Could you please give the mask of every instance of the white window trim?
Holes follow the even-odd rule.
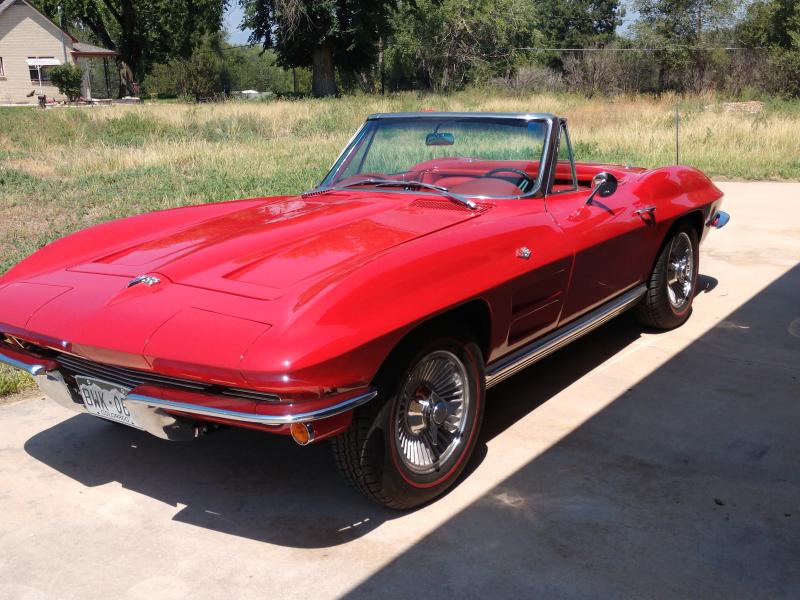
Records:
[[[28,64],[31,81],[33,85],[52,85],[51,79],[42,77],[40,84],[39,73],[48,68],[62,64],[59,60],[52,56],[28,56],[26,62]],[[34,71],[38,74],[36,78],[32,76]]]
[[[5,79],[4,65],[3,58],[4,57],[0,57],[0,78]]]

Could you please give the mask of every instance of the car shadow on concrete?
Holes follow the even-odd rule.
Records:
[[[352,590],[348,597],[410,597],[420,592],[418,577],[408,577],[411,572],[434,574],[437,594],[457,597],[590,598],[796,598],[800,588],[800,434],[800,268],[799,264],[621,395],[610,404]],[[529,371],[510,382],[503,402],[511,403],[541,383]]]
[[[400,514],[377,506],[350,489],[339,476],[327,443],[300,448],[287,438],[240,429],[227,429],[190,443],[165,442],[138,431],[79,414],[31,437],[24,446],[29,455],[88,487],[119,482],[123,487],[177,507],[183,506],[173,519],[220,532],[291,547],[327,547],[343,544],[363,535]],[[489,391],[483,428],[475,454],[463,476],[468,476],[486,456],[487,442],[638,338],[642,330],[628,313]]]

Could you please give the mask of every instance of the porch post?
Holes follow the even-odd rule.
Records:
[[[108,65],[108,57],[103,55],[103,62],[104,76],[106,85],[107,99],[111,99],[110,85]]]
[[[76,57],[75,61],[81,70],[82,74],[81,91],[84,98],[90,101],[92,100],[91,89],[91,80],[90,67],[85,57]]]

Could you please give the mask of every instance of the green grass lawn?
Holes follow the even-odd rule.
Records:
[[[577,159],[654,167],[674,163],[674,106],[679,103],[681,114],[681,162],[699,167],[712,177],[744,179],[800,179],[800,104],[793,101],[768,102],[759,114],[729,113],[711,97],[684,99],[668,96],[658,99],[646,97],[589,100],[571,95],[507,95],[475,91],[445,96],[402,94],[389,97],[354,96],[338,99],[196,105],[158,103],[133,106],[52,109],[0,108],[0,274],[50,240],[99,222],[151,210],[226,199],[301,192],[317,185],[358,125],[369,113],[429,109],[443,110],[551,112],[568,117]],[[0,394],[10,393],[29,383],[28,379],[0,369]]]

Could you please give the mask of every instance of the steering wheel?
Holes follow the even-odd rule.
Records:
[[[511,167],[498,167],[482,175],[481,178],[487,178],[496,177],[496,173],[507,172],[519,175],[523,180],[523,185],[519,185],[520,190],[524,192],[529,186],[534,184],[534,180],[527,172]]]

